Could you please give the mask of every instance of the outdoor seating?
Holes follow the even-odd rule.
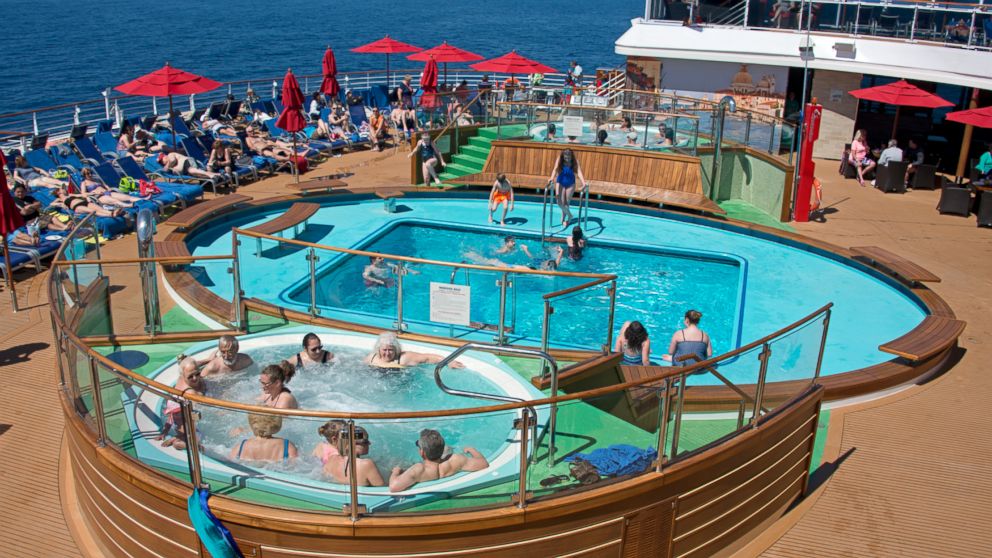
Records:
[[[992,189],[986,188],[982,188],[977,193],[977,197],[976,201],[977,205],[976,211],[977,215],[977,225],[980,227],[992,227]]]
[[[950,184],[945,177],[943,179],[944,183],[941,189],[941,194],[938,206],[939,213],[965,216],[969,216],[972,202],[970,189]]]
[[[936,189],[937,185],[936,166],[929,164],[915,166],[915,171],[911,178],[910,185],[914,190],[919,190],[923,189],[930,190]]]
[[[876,187],[883,192],[888,193],[905,193],[906,189],[905,180],[905,176],[909,163],[898,161],[889,161],[888,164],[877,167],[876,178]]]
[[[114,162],[123,174],[132,178],[138,181],[142,180],[153,181],[155,185],[165,192],[170,192],[178,196],[181,202],[184,206],[195,201],[197,199],[203,197],[204,190],[202,185],[170,182],[165,181],[153,180],[155,176],[162,177],[153,172],[150,176],[138,163],[133,157],[123,157],[118,159]]]

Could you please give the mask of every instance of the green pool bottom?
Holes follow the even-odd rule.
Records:
[[[559,406],[556,442],[555,462],[549,467],[547,437],[541,439],[536,461],[529,466],[527,478],[528,490],[535,498],[574,488],[577,484],[572,478],[548,487],[541,487],[541,480],[560,475],[567,476],[569,471],[565,457],[574,453],[586,453],[615,444],[627,444],[643,448],[656,446],[658,436],[628,423],[583,401],[576,401]],[[108,440],[133,458],[138,459],[121,396],[126,384],[101,369],[100,382]],[[405,511],[442,511],[479,506],[509,504],[519,490],[518,478],[509,481],[460,494],[455,494],[411,508]],[[213,492],[256,504],[342,514],[340,509],[293,497],[285,496],[208,478]],[[680,454],[706,445],[734,431],[737,419],[707,418],[707,414],[692,414],[682,424],[678,450]],[[133,371],[146,376],[184,351],[193,343],[163,343],[151,345],[129,346],[128,350],[143,351],[148,357],[148,362]],[[162,317],[165,330],[170,332],[202,330],[202,325],[177,307]],[[282,319],[251,313],[249,317],[249,333],[275,331],[301,324]],[[815,470],[821,461],[829,419],[829,411],[822,411],[815,440],[811,471]],[[504,356],[504,361],[526,381],[537,372],[534,361]],[[77,375],[85,408],[92,409],[92,395],[87,367],[78,366]],[[181,470],[158,468],[160,472],[188,482],[188,474]],[[105,356],[115,351],[117,347],[94,347]],[[666,448],[671,448],[673,429],[669,427]],[[300,449],[309,454],[309,447]]]

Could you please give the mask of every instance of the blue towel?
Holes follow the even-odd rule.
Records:
[[[244,558],[229,530],[212,514],[208,505],[208,500],[210,495],[209,490],[195,489],[188,500],[188,513],[198,536],[205,547],[213,558]]]
[[[642,449],[630,445],[619,444],[597,449],[588,454],[575,454],[565,458],[566,463],[581,458],[592,464],[602,476],[620,476],[642,472],[648,468],[656,457],[656,450],[652,448]]]

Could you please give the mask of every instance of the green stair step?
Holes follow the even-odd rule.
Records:
[[[497,128],[493,127],[491,128],[479,128],[477,137],[483,138],[487,138],[493,140],[499,138]]]
[[[455,172],[462,173],[458,176],[469,174],[473,174],[479,172],[476,169],[453,162],[452,163],[448,163],[446,168],[447,172]]]
[[[493,139],[480,137],[481,136],[474,136],[469,139],[468,145],[484,149],[488,152],[491,148]]]
[[[481,159],[478,157],[464,153],[458,153],[452,157],[453,161],[466,166],[475,168],[482,169],[485,163],[485,159]]]
[[[460,147],[460,153],[473,156],[484,161],[487,158],[490,151],[490,146],[488,145],[485,147],[475,145],[470,143]]]

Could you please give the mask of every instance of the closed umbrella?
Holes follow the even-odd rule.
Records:
[[[355,53],[369,53],[386,54],[386,62],[387,84],[391,82],[391,78],[389,65],[391,54],[419,52],[422,48],[395,40],[386,35],[385,37],[371,43],[351,49]]]
[[[895,82],[879,86],[849,91],[851,95],[859,99],[880,102],[897,106],[891,137],[895,137],[899,118],[900,107],[905,106],[924,108],[937,108],[953,106],[951,102],[911,84],[904,80],[900,80]]]
[[[162,68],[116,87],[115,89],[129,95],[160,97],[165,96],[169,97],[169,110],[170,126],[172,130],[173,148],[176,144],[175,130],[171,120],[173,111],[173,95],[187,95],[203,93],[220,87],[221,83],[205,77],[174,68],[167,62]]]
[[[14,312],[18,311],[16,292],[13,279],[7,240],[8,235],[24,225],[24,221],[19,209],[11,197],[4,173],[0,169],[0,236],[2,236],[2,244],[7,286],[11,294],[12,308]],[[6,161],[1,150],[0,153],[0,167],[6,167]]]
[[[483,60],[483,56],[474,53],[449,44],[445,40],[442,44],[427,50],[416,53],[406,57],[410,60],[426,62],[432,58],[437,62],[443,63],[444,67],[444,82],[447,83],[447,63],[471,62]]]
[[[283,82],[281,101],[283,105],[283,109],[276,122],[277,126],[291,133],[293,137],[293,152],[294,162],[293,167],[297,183],[299,179],[295,158],[297,156],[296,149],[296,134],[306,128],[306,121],[302,114],[304,100],[302,92],[292,70],[288,69]]]
[[[420,101],[421,106],[425,108],[432,109],[437,108],[439,104],[439,100],[437,96],[438,74],[437,62],[431,57],[425,65],[421,78],[420,85],[423,92]]]
[[[340,87],[336,77],[337,70],[335,57],[332,49],[328,46],[322,61],[323,79],[320,87],[320,91],[327,96],[333,97],[339,95]]]

